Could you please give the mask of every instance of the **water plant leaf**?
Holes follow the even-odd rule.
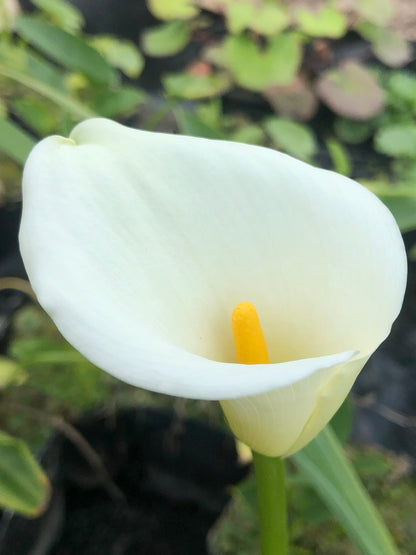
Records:
[[[299,36],[294,33],[281,33],[271,40],[263,50],[246,35],[231,36],[226,39],[223,50],[224,62],[232,74],[237,84],[250,90],[261,91],[273,84],[287,84],[293,81],[301,62],[301,44]]]
[[[296,15],[297,22],[301,31],[313,37],[317,37],[340,38],[344,36],[347,30],[347,18],[342,12],[330,6],[324,6],[316,12],[309,10],[299,10]]]
[[[394,543],[375,506],[361,482],[353,467],[346,457],[339,441],[329,425],[315,439],[299,452],[293,455],[292,459],[304,477],[316,491],[339,521],[350,538],[364,555],[400,555]]]
[[[393,157],[404,157],[416,159],[416,124],[404,122],[406,123],[394,123],[380,128],[376,133],[374,140],[375,147],[378,151]]]
[[[84,19],[82,13],[72,4],[65,0],[32,0],[32,2],[35,6],[43,11],[50,17],[51,21],[59,27],[69,32],[74,33],[80,30],[84,23]]]
[[[228,138],[221,130],[207,124],[197,115],[189,112],[179,108],[173,111],[181,134],[212,139],[217,139],[224,140]]]
[[[265,89],[262,93],[271,105],[276,113],[282,116],[290,119],[309,120],[316,113],[318,106],[318,101],[310,86],[302,76],[297,76],[289,85],[272,85]]]
[[[98,52],[90,46],[81,38],[70,34],[56,26],[50,24],[30,16],[23,16],[18,18],[17,23],[17,30],[20,36],[47,56],[68,69],[82,72],[94,82],[102,84],[109,85],[116,83],[118,79],[117,75],[114,70]]]
[[[117,115],[129,113],[135,110],[139,106],[145,102],[147,97],[143,90],[135,87],[125,86],[114,90],[105,90],[101,91],[94,101],[93,106],[96,112],[101,115],[107,117],[113,117]]]
[[[310,129],[306,125],[283,118],[272,117],[266,120],[265,129],[272,139],[275,146],[280,150],[282,150],[295,157],[305,160],[311,160],[317,149],[317,145],[315,137]]]
[[[187,72],[168,74],[163,77],[162,81],[167,92],[171,97],[191,99],[195,99],[206,98],[220,94],[227,90],[230,86],[230,80],[227,74],[223,73],[219,73],[207,75],[199,75]]]
[[[230,32],[236,34],[240,33],[246,29],[250,29],[264,35],[275,35],[279,33],[288,26],[290,19],[287,8],[278,4],[272,0],[267,0],[258,5],[249,0],[237,2],[227,5],[226,14],[227,26]]]
[[[352,61],[347,61],[337,69],[331,69],[323,73],[318,80],[316,87],[317,93],[321,98],[334,112],[347,118],[359,120],[369,119],[381,111],[384,105],[384,98],[383,91],[377,81],[368,70],[356,62]]]
[[[326,145],[331,158],[334,169],[336,172],[346,176],[351,176],[351,162],[347,152],[344,146],[340,142],[333,138],[328,138],[326,141]]]
[[[334,124],[334,129],[338,137],[344,142],[351,144],[358,144],[370,138],[374,131],[374,120],[366,121],[353,120],[342,118],[337,118]]]
[[[47,478],[23,441],[15,438],[0,431],[0,506],[16,511],[28,517],[34,517],[39,515],[45,507],[48,501],[50,492],[50,486]]]
[[[188,24],[181,20],[167,22],[155,27],[146,30],[142,35],[142,46],[145,53],[151,56],[156,57],[171,56],[181,51],[189,42],[191,35],[191,30]]]
[[[390,67],[399,67],[408,63],[413,57],[411,45],[402,35],[397,32],[376,25],[369,22],[362,22],[356,25],[356,30],[367,40],[371,43],[371,47],[373,52],[378,59]]]
[[[24,381],[26,376],[25,372],[21,366],[15,361],[9,358],[4,356],[0,356],[0,389],[12,384],[16,385],[20,385]]]
[[[392,0],[354,0],[354,8],[362,18],[377,25],[384,26],[389,22],[393,15],[394,11],[394,6]]]
[[[99,35],[92,38],[90,43],[103,57],[110,65],[121,70],[124,74],[133,79],[137,78],[141,73],[144,66],[144,59],[141,53],[134,43],[128,40],[122,40],[109,35]]]
[[[29,153],[35,144],[36,141],[25,131],[14,122],[6,118],[2,117],[0,120],[0,151],[2,151],[19,164],[24,164]]]
[[[164,20],[177,19],[189,19],[195,16],[199,11],[192,0],[147,0],[147,5],[150,12],[158,19]]]

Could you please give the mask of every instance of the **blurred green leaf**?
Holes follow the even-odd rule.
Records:
[[[346,61],[337,69],[331,69],[324,72],[317,81],[317,91],[322,100],[336,113],[350,119],[363,120],[368,119],[379,113],[382,109],[384,105],[384,98],[383,91],[377,81],[367,69],[354,61]]]
[[[65,67],[69,69],[82,72],[86,75],[93,81],[97,83],[108,85],[115,84],[118,80],[118,76],[114,70],[95,49],[90,46],[81,38],[70,34],[60,28],[29,16],[23,16],[17,19],[17,31],[21,37],[40,50],[48,57]]]
[[[381,128],[376,132],[374,139],[375,149],[378,151],[393,157],[401,157],[416,158],[416,123],[400,123],[388,125]]]
[[[47,478],[40,467],[35,460],[24,442],[20,440],[0,432],[0,506],[20,513],[29,517],[36,517],[43,511],[48,501],[50,493],[50,486]]]
[[[393,96],[398,98],[404,101],[409,104],[414,108],[416,108],[416,76],[409,73],[405,73],[404,71],[398,71],[391,74],[388,80],[388,88],[390,92]]]
[[[351,539],[364,555],[400,555],[374,504],[368,494],[351,464],[346,457],[339,442],[331,429],[328,425],[317,437],[299,452],[294,454],[291,458],[302,474],[309,482],[337,518]]]
[[[194,5],[193,0],[147,0],[147,4],[150,12],[158,19],[164,20],[177,19],[189,19],[197,15],[199,10]]]
[[[296,15],[298,25],[301,31],[313,37],[326,37],[335,39],[343,37],[347,30],[347,18],[341,11],[328,5],[326,5],[317,11],[313,11],[304,9],[298,11]]]
[[[191,35],[191,30],[188,24],[181,20],[164,23],[156,27],[145,30],[142,36],[142,47],[146,54],[155,57],[171,56],[181,51],[189,42]]]
[[[198,137],[214,139],[220,139],[224,140],[228,137],[220,130],[210,126],[205,123],[196,115],[182,109],[175,109],[174,114],[181,134]]]
[[[80,30],[85,22],[81,12],[76,7],[66,0],[32,0],[33,4],[46,13],[54,24],[68,32],[74,33]]]
[[[317,146],[316,140],[311,130],[305,125],[289,120],[282,118],[272,117],[266,120],[265,128],[277,148],[286,152],[291,155],[304,160],[310,160],[316,152]]]
[[[371,43],[373,51],[377,58],[387,65],[393,67],[399,67],[408,63],[412,58],[412,49],[410,43],[401,35],[397,32],[378,26],[368,22],[361,22],[356,25],[356,30],[367,40]]]
[[[333,166],[336,172],[346,176],[351,176],[351,162],[347,152],[343,145],[340,142],[333,138],[326,139],[326,145],[330,154]]]
[[[34,96],[20,96],[10,102],[16,114],[32,129],[41,136],[45,136],[54,132],[56,123],[56,117],[51,109],[50,105],[45,103],[42,99]]]
[[[11,120],[4,118],[0,118],[0,150],[6,154],[18,163],[22,165],[24,164],[29,153],[35,144],[35,140],[30,135]]]
[[[147,95],[140,89],[126,86],[115,90],[103,90],[94,100],[93,105],[96,112],[101,115],[107,117],[113,117],[117,115],[129,113],[135,110],[140,105],[146,101]]]
[[[259,4],[256,4],[249,0],[245,0],[232,3],[226,9],[227,26],[231,33],[238,34],[247,29],[251,29],[260,34],[267,35],[275,35],[279,33],[287,27],[290,21],[287,8],[277,3],[273,0],[266,0]]]
[[[90,40],[90,44],[97,50],[110,65],[121,70],[124,74],[133,79],[139,76],[144,66],[144,59],[141,53],[133,42],[126,40],[122,40],[109,35],[97,35]]]
[[[77,120],[92,117],[96,114],[88,107],[83,105],[82,103],[43,81],[30,75],[26,72],[17,70],[0,63],[0,74],[10,79],[47,98],[68,112]]]
[[[222,54],[225,65],[231,71],[236,82],[243,87],[251,90],[260,91],[273,84],[288,84],[294,79],[301,62],[302,52],[300,38],[294,33],[282,33],[273,38],[263,50],[246,35],[231,36],[227,38],[222,50]]]
[[[176,98],[197,99],[205,98],[218,95],[226,91],[230,86],[230,81],[228,76],[224,73],[220,73],[209,75],[198,75],[190,73],[178,73],[174,74],[169,74],[162,77],[163,84],[169,96]]]
[[[334,125],[334,128],[337,135],[342,141],[351,144],[358,144],[370,138],[373,134],[375,125],[372,120],[362,121],[352,120],[341,118],[337,118]]]
[[[264,144],[265,134],[263,130],[259,125],[250,124],[243,125],[232,134],[230,138],[234,141],[244,143],[258,145]]]
[[[9,358],[0,355],[0,389],[6,386],[13,385],[20,385],[25,379],[26,375],[24,371],[20,365],[15,361]]]
[[[385,26],[390,20],[394,12],[394,6],[392,0],[355,0],[354,7],[363,18],[368,21],[381,26]]]

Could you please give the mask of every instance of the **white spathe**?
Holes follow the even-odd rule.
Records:
[[[54,135],[35,146],[25,166],[23,182],[23,214],[20,235],[21,251],[30,280],[40,302],[69,342],[98,366],[128,383],[155,391],[192,398],[220,400],[235,435],[256,450],[269,455],[287,455],[301,448],[323,428],[342,402],[366,360],[388,334],[402,304],[406,280],[406,257],[401,235],[391,214],[375,196],[355,182],[334,173],[317,169],[274,150],[248,145],[133,130],[104,119],[90,119],[76,126],[68,140]],[[230,320],[233,308],[244,300],[256,305],[269,351],[271,365],[242,365],[236,363]]]

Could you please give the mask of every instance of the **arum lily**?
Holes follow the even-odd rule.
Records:
[[[30,280],[40,302],[69,342],[100,368],[131,384],[162,393],[192,398],[220,400],[234,434],[260,454],[274,457],[287,456],[302,448],[327,424],[346,396],[368,358],[388,334],[402,304],[406,278],[406,259],[402,239],[392,215],[372,193],[348,178],[313,167],[276,151],[249,145],[138,131],[101,118],[79,123],[68,138],[52,136],[36,145],[25,166],[23,184],[23,214],[20,235],[21,251]],[[259,316],[268,354],[268,360],[237,362],[230,320],[234,307],[244,301],[253,303]]]

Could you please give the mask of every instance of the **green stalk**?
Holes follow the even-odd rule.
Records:
[[[261,555],[288,555],[288,541],[287,520],[286,497],[284,481],[284,463],[282,459],[269,457],[253,452],[253,457],[257,489],[258,510],[260,525]]]

